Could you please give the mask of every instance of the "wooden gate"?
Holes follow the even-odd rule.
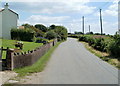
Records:
[[[6,51],[6,59],[7,57],[7,52],[9,51],[9,47],[8,46],[5,50],[2,46],[0,49],[0,60],[2,60],[2,57],[3,51]]]
[[[0,70],[6,70],[7,68],[7,62],[8,54],[7,56],[9,49],[9,48],[8,46],[5,50],[2,46],[0,49],[0,61],[2,65],[2,68],[1,66]],[[4,50],[6,53],[6,58],[4,59],[2,59],[3,53]]]

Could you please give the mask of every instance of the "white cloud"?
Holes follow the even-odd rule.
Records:
[[[116,0],[112,1],[112,4],[107,8],[103,8],[102,11],[102,15],[105,16],[109,17],[107,16],[112,17],[118,17],[118,0]],[[94,13],[94,16],[100,16],[100,13],[98,8],[98,12]],[[104,11],[104,9],[105,9],[105,10]]]
[[[116,16],[117,18],[118,14],[118,0],[114,0],[116,1],[113,1],[113,4],[109,6],[107,10],[103,11],[103,15],[106,16]]]
[[[113,16],[117,17],[118,15],[118,11],[112,10],[106,10],[103,12],[103,16]]]
[[[85,4],[89,2],[90,1],[82,2],[76,2],[72,1],[74,2],[70,1],[72,2],[68,1],[70,2],[66,1],[68,2],[18,2],[20,3],[16,2],[10,2],[9,4],[11,9],[24,12],[28,11],[26,12],[37,13],[43,13],[47,14],[62,13],[71,13],[69,14],[73,13],[86,14],[92,13],[96,8],[96,7],[88,6]]]
[[[41,23],[49,25],[52,23],[62,23],[60,22],[65,23],[63,22],[67,20],[71,17],[67,16],[59,16],[57,17],[53,16],[49,16],[37,15],[33,15],[31,16],[24,21],[25,22],[20,22],[20,24],[23,23],[29,23],[35,25],[33,24]]]

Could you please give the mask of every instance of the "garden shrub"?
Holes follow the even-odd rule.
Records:
[[[11,39],[19,40],[24,41],[33,41],[35,34],[33,30],[27,29],[20,29],[15,28],[11,29]]]
[[[57,35],[56,34],[55,32],[51,30],[52,31],[48,31],[45,36],[45,38],[50,39],[48,40],[55,39]]]
[[[61,40],[66,40],[68,35],[67,28],[66,28],[63,26],[56,26],[54,30],[55,33],[60,36]]]
[[[45,44],[48,43],[49,40],[41,37],[38,38],[37,37],[35,42],[37,43],[41,43]]]

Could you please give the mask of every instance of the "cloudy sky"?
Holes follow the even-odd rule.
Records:
[[[102,11],[103,25],[103,29],[104,33],[109,34],[115,34],[115,33],[118,29],[118,0],[106,0],[104,3],[104,0],[96,0],[98,1],[90,0],[65,0],[53,0],[31,0],[2,0],[2,3],[0,4],[0,8],[4,8],[4,5],[7,1],[9,4],[9,8],[18,13],[19,15],[19,20],[18,25],[25,24],[23,23],[28,23],[33,25],[38,24],[44,24],[45,26],[49,26],[52,24],[65,26],[68,30],[70,32],[78,31],[82,31],[82,16],[86,17],[85,18],[85,32],[88,32],[88,26],[91,25],[91,31],[100,33],[99,15],[99,10],[101,7]]]

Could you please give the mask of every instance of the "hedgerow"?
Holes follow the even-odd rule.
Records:
[[[24,41],[32,41],[34,39],[35,35],[34,31],[33,31],[29,29],[18,29],[15,28],[11,29],[11,39],[19,40]]]
[[[79,41],[83,41],[86,42],[95,49],[100,51],[110,53],[108,54],[113,55],[119,57],[120,57],[120,35],[116,35],[111,38],[106,40],[106,37],[102,36],[98,37],[82,36],[79,37]]]

